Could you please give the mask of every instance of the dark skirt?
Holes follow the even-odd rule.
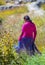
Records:
[[[20,50],[25,48],[27,52],[28,54],[28,52],[32,54],[31,55],[35,53],[33,53],[34,51],[34,42],[32,38],[25,38],[27,37],[23,38],[19,41],[18,42],[18,46],[15,46],[16,51],[19,52],[20,52]]]

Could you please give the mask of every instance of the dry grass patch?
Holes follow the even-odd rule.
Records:
[[[19,14],[28,12],[27,7],[23,6],[19,6],[21,7],[17,7],[13,9],[3,10],[5,11],[0,11],[0,16],[1,18],[5,18],[7,16],[14,14]]]
[[[44,11],[45,10],[45,3],[41,5],[41,7]]]

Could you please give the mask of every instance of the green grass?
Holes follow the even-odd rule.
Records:
[[[45,65],[45,54],[40,55],[42,56],[38,55],[40,56],[37,55],[30,58],[29,56],[27,59],[28,63],[25,65]]]
[[[36,56],[31,56],[27,55],[24,53],[23,53],[19,56],[22,56],[23,60],[24,58],[25,64],[23,65],[45,65],[45,49],[44,47],[42,54],[41,55],[37,54],[34,55]]]

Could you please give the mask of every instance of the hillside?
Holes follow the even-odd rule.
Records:
[[[29,12],[28,8],[25,6],[20,7],[22,6],[15,8],[14,9],[10,9],[2,11],[0,11],[0,19],[2,22],[0,25],[0,65],[45,65],[45,13],[42,15],[38,15],[39,13],[38,14],[36,13],[35,15],[34,11]],[[24,22],[23,18],[25,15],[29,15],[31,19],[35,24],[37,28],[37,35],[35,43],[38,48],[41,52],[43,54],[40,55],[36,53],[34,56],[27,55],[26,52],[27,51],[22,51],[20,54],[16,53],[14,46],[15,44],[16,46],[18,42],[18,38],[21,32],[21,28]],[[45,8],[45,6],[43,6],[42,5],[41,10],[44,8]]]

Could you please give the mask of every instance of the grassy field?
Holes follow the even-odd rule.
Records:
[[[0,12],[0,18],[4,19],[1,21],[3,21],[2,26],[3,24],[2,33],[0,30],[0,65],[45,65],[45,15],[43,16],[38,16],[34,17],[32,13],[30,14],[29,12],[29,15],[32,20],[35,24],[37,28],[37,34],[36,41],[35,42],[39,50],[41,51],[42,55],[34,54],[36,55],[31,57],[25,53],[21,53],[20,55],[16,53],[14,47],[13,49],[13,44],[15,44],[16,45],[18,41],[18,38],[21,32],[21,28],[24,22],[23,21],[24,14],[25,16],[27,14],[27,10],[26,9],[28,8],[22,7],[24,8],[21,7],[19,8],[18,9],[16,8],[17,9],[8,10]]]
[[[21,28],[23,23],[22,14],[16,14],[18,15],[13,15],[8,17],[5,21],[4,23],[3,21],[4,27],[11,35],[14,39],[16,41],[14,43],[16,44],[19,36],[21,32]],[[44,50],[43,49],[44,46],[45,48],[45,16],[43,17],[44,16],[40,16],[42,17],[39,16],[31,18],[33,22],[34,22],[37,28],[37,35],[36,42],[35,42],[40,51]],[[30,14],[28,15],[31,17]],[[23,14],[23,16],[24,16],[24,15]]]
[[[20,35],[19,32],[21,31],[21,27],[23,23],[22,16],[24,16],[24,14],[28,12],[27,7],[23,6],[19,6],[21,7],[16,7],[16,8],[3,11],[0,11],[0,18],[4,19],[6,21],[2,23],[4,24],[4,26],[11,34],[14,38],[16,40],[17,40],[19,35]],[[33,13],[28,15],[31,17],[32,21],[34,21],[35,25],[36,23],[37,29],[37,35],[36,44],[38,45],[39,49],[43,50],[41,49],[43,48],[41,47],[45,45],[45,39],[44,41],[45,37],[45,34],[44,36],[45,30],[45,24],[44,26],[45,22],[45,15],[40,17],[41,16],[32,17],[33,15]],[[42,9],[43,7],[44,9],[45,5],[42,5]],[[39,44],[40,44],[40,45],[39,46]]]
[[[17,7],[15,8],[2,11],[0,11],[0,18],[4,18],[11,15],[15,14],[19,14],[28,12],[27,7],[23,6],[19,6],[21,7]]]

